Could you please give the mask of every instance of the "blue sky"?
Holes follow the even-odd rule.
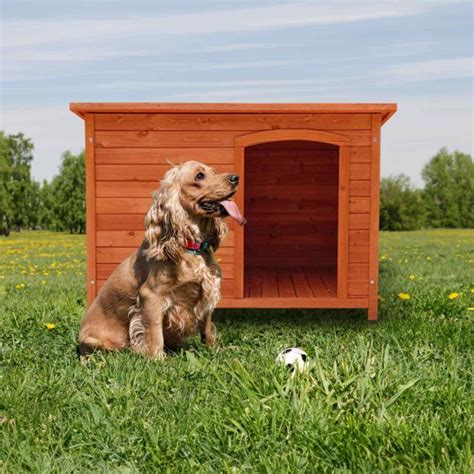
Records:
[[[66,148],[78,153],[83,147],[83,122],[67,110],[70,101],[259,102],[397,102],[400,110],[382,129],[382,175],[404,172],[420,185],[420,171],[424,163],[443,146],[472,153],[473,129],[473,3],[469,1],[427,0],[331,1],[221,1],[177,0],[172,2],[153,0],[0,0],[2,7],[1,75],[2,129],[9,133],[23,132],[33,139],[36,147],[33,174],[36,179],[51,178],[57,171],[61,154]]]

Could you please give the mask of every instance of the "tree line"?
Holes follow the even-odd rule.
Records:
[[[13,135],[6,135],[0,131],[0,233],[6,235],[12,230],[35,229],[43,229],[85,233],[85,160],[84,152],[74,156],[69,150],[63,153],[58,174],[49,183],[46,179],[41,183],[34,180],[31,175],[31,166],[34,146],[31,140],[20,133]]]
[[[39,229],[84,233],[86,229],[85,216],[85,152],[75,155],[68,151],[63,153],[58,174],[50,181],[36,182],[31,175],[31,166],[34,146],[31,140],[20,133],[13,135],[6,135],[0,131],[0,233],[6,235],[12,230]],[[424,188],[416,188],[407,176],[401,175],[382,178],[381,185],[380,226],[381,230],[414,230],[424,228],[474,228],[474,164],[470,155],[455,151],[451,153],[443,147],[423,168],[422,175],[424,182]]]
[[[446,148],[442,148],[422,169],[423,188],[416,188],[408,177],[402,174],[381,179],[380,230],[413,230],[425,228],[474,228],[474,163],[470,155],[457,151],[450,153]]]

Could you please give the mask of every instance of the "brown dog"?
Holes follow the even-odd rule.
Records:
[[[145,238],[139,249],[119,265],[101,289],[97,297],[84,316],[79,336],[79,347],[82,355],[101,349],[110,350],[130,347],[151,357],[160,358],[164,356],[164,347],[176,345],[199,330],[203,341],[211,347],[215,343],[211,322],[211,315],[220,298],[221,271],[213,255],[227,234],[227,228],[223,217],[230,215],[241,224],[246,223],[235,203],[229,199],[236,191],[239,179],[237,175],[227,173],[219,174],[206,165],[191,160],[168,171],[153,196],[153,201],[145,219]]]

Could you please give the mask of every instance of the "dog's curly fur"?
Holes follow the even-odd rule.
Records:
[[[220,298],[221,271],[213,255],[227,234],[227,227],[224,221],[225,210],[215,203],[233,194],[238,186],[228,173],[218,174],[211,168],[199,162],[190,161],[169,170],[160,184],[160,189],[153,194],[153,201],[145,219],[145,236],[140,248],[117,268],[101,289],[96,299],[85,314],[79,337],[79,347],[82,355],[100,349],[110,350],[128,347],[158,359],[164,355],[164,346],[176,346],[185,338],[199,331],[204,342],[211,346],[215,343],[212,331],[211,315]],[[188,253],[184,246],[187,239],[195,241],[206,241],[210,243],[209,249],[199,254]],[[204,203],[211,203],[211,209],[200,205]]]

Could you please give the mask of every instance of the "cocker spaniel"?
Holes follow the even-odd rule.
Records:
[[[111,350],[129,347],[138,352],[142,352],[153,358],[163,358],[165,346],[175,346],[199,330],[203,342],[210,346],[215,344],[211,321],[211,315],[220,298],[221,270],[213,255],[227,234],[227,227],[223,218],[229,215],[240,224],[244,224],[245,220],[234,201],[230,200],[238,188],[239,176],[229,173],[218,174],[210,167],[195,161],[190,161],[171,168],[165,175],[158,190],[153,194],[153,201],[145,219],[146,230],[143,242],[137,251],[118,266],[101,289],[95,300],[85,314],[79,336],[79,351],[84,355],[99,349]]]

